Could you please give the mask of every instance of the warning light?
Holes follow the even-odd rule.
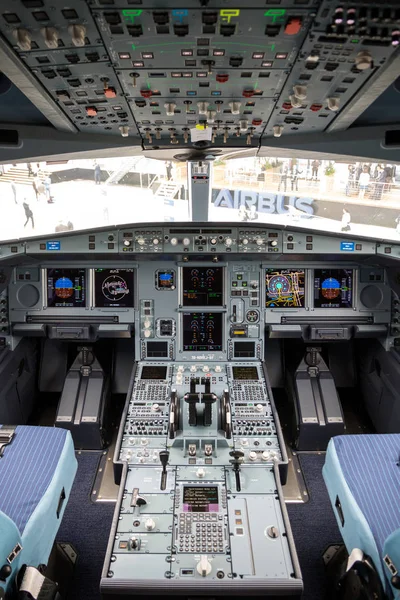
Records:
[[[260,118],[256,118],[252,120],[252,125],[255,126],[260,126],[262,123],[262,119]]]
[[[229,79],[229,75],[227,74],[217,74],[216,77],[216,81],[220,83],[226,83]]]
[[[153,92],[151,90],[147,89],[141,89],[140,92],[141,96],[145,98],[150,98],[152,96]]]
[[[248,98],[254,96],[255,92],[254,89],[245,89],[242,94],[244,98],[245,97]]]
[[[115,98],[117,95],[116,89],[112,87],[108,87],[108,88],[104,90],[105,97],[109,99]]]
[[[96,107],[90,106],[88,107],[86,107],[86,111],[87,115],[92,117],[97,115],[98,112]]]

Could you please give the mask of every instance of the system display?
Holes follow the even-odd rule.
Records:
[[[134,269],[121,269],[117,268],[111,269],[103,269],[99,268],[94,270],[95,300],[95,306],[102,308],[113,307],[132,308],[134,305]]]
[[[175,270],[160,270],[156,272],[156,289],[161,290],[174,290],[176,286],[175,281]]]
[[[239,367],[233,367],[232,370],[233,374],[233,378],[236,380],[257,380],[259,379],[257,369],[256,367],[245,367],[241,366]]]
[[[266,308],[303,308],[305,300],[305,273],[304,269],[266,269],[265,277],[266,293]]]
[[[314,269],[314,308],[352,308],[353,300],[353,285],[354,271],[350,269]]]
[[[86,270],[77,268],[57,268],[55,269],[47,269],[47,307],[65,307],[69,308],[74,307],[86,307]]]
[[[183,493],[183,512],[218,512],[219,508],[218,499],[218,486],[184,486]]]
[[[194,313],[185,313],[182,315],[183,333],[183,351],[222,351],[222,313],[192,312]]]
[[[183,306],[223,306],[223,267],[217,267],[207,268],[201,267],[182,267],[182,287],[183,291],[182,302]]]

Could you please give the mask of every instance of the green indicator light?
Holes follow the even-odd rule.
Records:
[[[359,43],[359,39],[353,39],[352,38],[351,43],[355,44]]]
[[[127,23],[134,24],[134,22],[135,18],[140,16],[144,10],[140,9],[126,9],[121,11],[124,19]]]
[[[272,18],[272,23],[281,22],[283,21],[282,17],[287,13],[286,9],[270,9],[264,13],[264,16]]]

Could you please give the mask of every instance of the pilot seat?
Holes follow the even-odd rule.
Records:
[[[351,598],[355,600],[359,598],[400,598],[400,434],[370,434],[339,436],[332,438],[328,446],[323,474],[333,508],[347,551],[338,583],[338,593],[335,598]]]
[[[0,424],[0,600],[13,593],[16,576],[24,565],[35,568],[47,564],[57,532],[59,528],[77,470],[77,465],[71,433],[59,428],[23,426],[10,427]],[[39,572],[34,585],[40,587],[41,576]],[[35,577],[31,571],[30,578],[32,584]],[[29,584],[25,583],[25,588],[28,593]]]

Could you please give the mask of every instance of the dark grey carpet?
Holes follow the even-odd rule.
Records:
[[[324,565],[322,559],[322,554],[329,545],[341,542],[341,538],[322,476],[322,469],[325,459],[325,455],[298,454],[299,461],[305,478],[310,498],[309,502],[305,504],[287,504],[288,511],[301,568],[304,582],[304,593],[303,600],[324,600],[326,596],[325,575]]]
[[[57,538],[58,542],[69,542],[73,544],[78,554],[78,559],[75,566],[73,579],[69,588],[68,600],[99,600],[100,596],[99,589],[101,573],[108,541],[115,504],[111,503],[91,503],[90,494],[101,453],[95,452],[88,452],[77,456],[78,462],[78,469],[70,497]]]

